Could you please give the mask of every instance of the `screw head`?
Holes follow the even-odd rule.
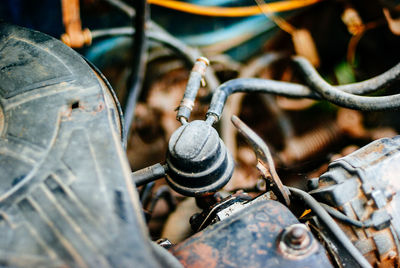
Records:
[[[284,256],[290,259],[302,259],[312,254],[318,250],[318,244],[306,226],[306,225],[298,223],[299,224],[294,224],[289,226],[283,230],[278,246],[279,252]]]
[[[307,236],[308,234],[306,229],[299,226],[295,226],[288,232],[287,236],[289,237],[287,237],[290,243],[294,245],[301,245],[307,238]]]

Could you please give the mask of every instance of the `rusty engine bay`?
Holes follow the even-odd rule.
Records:
[[[400,0],[394,0],[178,0],[43,0],[4,0],[0,7],[0,266],[8,267],[400,267],[400,116]]]

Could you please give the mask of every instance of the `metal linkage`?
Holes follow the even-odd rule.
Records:
[[[248,143],[252,146],[257,158],[258,163],[257,167],[260,171],[269,184],[273,191],[280,201],[287,205],[290,205],[290,201],[289,197],[290,193],[285,189],[275,169],[274,162],[268,147],[262,139],[242,121],[236,116],[232,116],[232,122],[238,130],[245,138]]]

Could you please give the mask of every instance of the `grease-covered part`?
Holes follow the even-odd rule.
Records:
[[[311,251],[306,251],[302,257],[296,258],[282,253],[278,245],[284,232],[284,228],[299,223],[295,216],[284,206],[278,202],[270,200],[263,200],[250,205],[240,213],[233,215],[225,220],[210,226],[179,244],[169,249],[185,267],[203,267],[207,268],[222,267],[324,267],[332,267],[321,245],[317,243],[313,237],[309,237],[316,243],[314,248],[310,248]],[[307,235],[312,234],[307,231]]]
[[[162,260],[175,260],[162,252],[156,252],[149,242],[136,191],[131,181],[130,168],[120,141],[120,127],[116,103],[105,80],[97,73],[75,52],[54,38],[38,32],[6,24],[0,24],[0,221],[0,262],[2,267],[126,267],[134,265],[142,267],[165,267],[167,262]]]
[[[216,191],[223,187],[229,180],[232,176],[234,165],[232,157],[219,137],[217,131],[210,125],[204,121],[196,120],[180,127],[174,132],[169,141],[167,157],[166,161],[168,166],[167,181],[172,188],[183,195],[192,196],[198,196]]]
[[[327,172],[320,177],[315,189],[310,192],[318,201],[331,205],[351,219],[370,223],[364,228],[337,220],[341,227],[360,251],[372,265],[380,267],[399,266],[398,258],[400,227],[400,204],[398,176],[400,171],[400,135],[393,138],[385,138],[375,141],[352,153],[331,163]]]

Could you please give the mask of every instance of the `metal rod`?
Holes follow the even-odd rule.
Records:
[[[163,165],[159,163],[156,164],[134,172],[131,175],[133,180],[136,185],[137,186],[141,186],[153,181],[157,180],[161,178],[165,177],[167,170],[167,165]]]

